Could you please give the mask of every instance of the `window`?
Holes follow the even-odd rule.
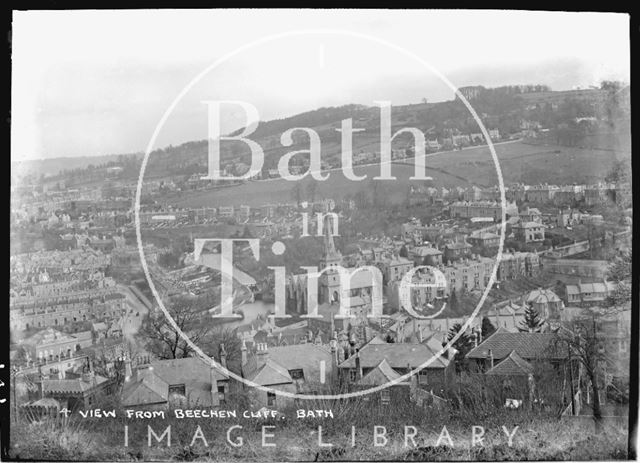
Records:
[[[276,404],[276,394],[273,392],[267,392],[267,406],[275,406]]]
[[[381,403],[384,405],[386,405],[390,403],[390,391],[387,389],[383,389],[381,392]]]
[[[176,385],[170,385],[168,390],[169,394],[169,395],[174,394],[185,395],[185,384],[180,384]]]
[[[294,370],[289,370],[289,373],[292,379],[295,380],[304,380],[304,374],[303,369],[292,369]]]
[[[219,402],[222,405],[226,403],[225,390],[225,386],[223,385],[218,385],[217,387]]]
[[[349,371],[349,375],[350,381],[355,382],[357,378],[356,370],[354,369],[350,369]]]

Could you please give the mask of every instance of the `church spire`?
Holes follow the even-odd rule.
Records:
[[[323,237],[324,243],[323,256],[321,264],[322,268],[334,265],[342,265],[342,255],[336,248],[333,237],[334,225],[335,225],[333,220],[328,220],[331,216],[328,215],[323,218],[324,225],[323,226]]]
[[[324,246],[324,257],[334,257],[339,254],[336,249],[333,237],[334,224],[334,220],[328,220],[332,217],[328,215],[323,218],[324,224],[323,223]]]

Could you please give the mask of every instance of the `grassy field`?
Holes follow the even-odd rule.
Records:
[[[333,423],[331,419],[288,420],[277,422],[273,420],[237,419],[137,420],[109,419],[62,423],[49,420],[30,424],[22,423],[12,426],[10,457],[17,459],[83,461],[321,461],[474,461],[565,460],[600,461],[627,459],[627,433],[625,424],[607,424],[601,433],[594,434],[592,422],[580,420],[564,420],[516,415],[466,423],[457,420],[421,419],[389,415],[387,410],[386,418],[374,423],[385,426],[386,442],[378,440],[379,446],[374,446],[374,425],[355,422],[355,446],[351,439],[351,422],[342,418]],[[166,436],[161,444],[153,441],[149,447],[147,440],[147,425],[159,436],[171,425],[171,447],[167,446]],[[473,425],[482,426],[485,433],[483,443],[472,445]],[[243,427],[232,430],[231,437],[234,441],[241,435],[242,446],[232,447],[226,440],[227,429],[236,424]],[[405,426],[414,426],[417,430],[414,442],[405,440]],[[267,440],[272,446],[262,446],[262,425],[269,426],[266,433],[273,434]],[[322,426],[322,443],[332,443],[332,448],[318,446],[318,425]],[[128,425],[129,446],[124,446],[124,424]],[[439,440],[445,426],[450,439]],[[510,446],[503,427],[513,436]],[[199,425],[201,429],[200,437],[193,439]],[[374,406],[370,413],[378,416]]]
[[[595,182],[603,178],[614,163],[616,157],[611,151],[532,145],[520,141],[495,145],[505,183],[522,182],[532,184],[544,182],[562,184]],[[467,186],[474,184],[481,186],[494,186],[498,184],[496,170],[488,147],[475,147],[458,151],[438,153],[427,158],[427,175],[433,177],[433,186]],[[171,204],[183,207],[214,207],[222,205],[243,205],[257,206],[262,204],[292,201],[292,190],[296,182],[291,182],[281,179],[251,182],[235,187],[212,191],[181,194],[166,199]],[[367,179],[357,182],[348,180],[341,171],[332,171],[329,179],[318,183],[316,197],[330,197],[336,199],[355,194],[359,191],[371,189],[371,178],[378,175],[381,167],[374,165],[354,168],[356,175],[367,175]],[[412,161],[409,165],[392,164],[392,175],[397,176],[397,181],[384,181],[385,188],[391,202],[401,202],[406,198],[408,185],[423,185],[424,181],[412,181],[408,179],[415,173]],[[305,199],[307,185],[314,180],[308,178],[300,182],[303,200]]]

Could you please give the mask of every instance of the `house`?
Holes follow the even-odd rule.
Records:
[[[113,381],[96,374],[90,369],[76,378],[67,377],[63,379],[51,379],[43,378],[40,383],[41,393],[41,398],[49,398],[54,399],[60,404],[61,408],[66,408],[70,410],[85,409],[90,407],[96,404],[99,397],[111,393],[111,389]]]
[[[122,404],[129,407],[133,406],[154,409],[164,408],[172,404],[182,404],[195,407],[218,407],[224,405],[229,393],[229,378],[218,366],[210,365],[198,357],[187,357],[178,359],[160,360],[139,366],[130,378],[126,379],[122,394]],[[221,365],[226,367],[226,354],[221,353]]]
[[[600,282],[588,283],[583,283],[579,280],[578,284],[574,285],[566,285],[567,304],[573,306],[588,307],[602,305],[615,289],[616,285],[612,282],[604,280]]]
[[[437,266],[442,264],[442,259],[443,253],[436,248],[428,246],[417,246],[409,250],[409,258],[412,259],[415,265],[426,265]]]
[[[562,301],[553,291],[546,289],[540,288],[530,292],[526,297],[525,302],[531,307],[542,317],[546,319],[555,318],[559,318],[561,310],[565,307]]]
[[[538,241],[543,241],[545,238],[545,227],[542,223],[536,222],[520,222],[512,226],[512,230],[516,238],[517,239],[526,243]]]
[[[510,300],[505,303],[496,304],[486,312],[484,316],[488,318],[491,323],[497,328],[501,327],[511,332],[517,332],[523,321],[526,309],[526,305],[523,303],[518,303]]]
[[[479,246],[487,248],[498,247],[500,240],[500,236],[494,233],[488,232],[480,232],[471,235],[468,240],[472,245]]]
[[[263,343],[257,344],[255,353],[249,357],[246,345],[242,345],[242,376],[253,384],[292,394],[301,393],[310,394],[319,392],[330,385],[336,375],[337,359],[337,342],[330,346],[308,342],[304,344],[269,347]],[[250,386],[249,391],[252,404],[273,408],[285,406],[291,404],[293,399],[289,397],[280,395],[273,391],[266,391]]]
[[[523,359],[528,362],[543,361],[557,364],[565,361],[568,355],[566,349],[562,349],[556,344],[557,335],[553,333],[521,332],[511,332],[499,326],[495,332],[467,354],[466,358],[481,371],[487,372],[496,366],[500,362],[508,357],[514,351]]]
[[[453,242],[445,245],[445,250],[444,255],[446,260],[450,262],[465,257],[470,253],[472,246],[465,242]]]
[[[47,328],[37,333],[21,342],[31,358],[40,362],[49,362],[63,358],[70,358],[83,348],[90,347],[93,343],[91,331],[81,332],[69,334],[51,328]]]
[[[533,390],[531,386],[533,382],[534,367],[531,363],[524,359],[513,349],[507,357],[495,364],[485,372],[485,377],[498,383],[501,387],[504,398],[514,400],[523,401],[528,399],[530,394]]]
[[[537,276],[540,271],[540,260],[538,254],[534,252],[518,252],[513,251],[509,252],[504,252],[501,258],[498,266],[497,277],[499,281],[512,280],[523,276],[528,277],[532,277]]]
[[[542,214],[538,208],[532,208],[528,207],[524,210],[519,212],[519,216],[522,222],[533,222],[542,223]]]
[[[418,386],[424,389],[431,390],[437,394],[443,391],[453,380],[454,371],[452,362],[444,355],[436,356],[436,351],[426,343],[370,343],[365,345],[354,354],[350,355],[338,365],[341,383],[351,385],[377,385],[386,384],[389,378],[397,378],[421,367],[430,361],[431,362],[417,373]]]

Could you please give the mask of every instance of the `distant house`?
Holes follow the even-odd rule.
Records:
[[[453,242],[445,245],[445,250],[444,255],[447,260],[450,261],[456,260],[466,256],[470,253],[471,249],[471,245],[465,242]]]
[[[565,307],[562,301],[553,291],[546,289],[540,288],[530,292],[526,297],[525,301],[530,306],[542,317],[546,319],[553,318],[560,318],[560,311]]]
[[[469,237],[468,240],[471,244],[487,248],[498,247],[500,240],[500,236],[494,233],[488,232],[483,232],[475,234]]]
[[[415,265],[423,265],[426,263],[427,265],[436,266],[442,264],[442,257],[443,253],[436,248],[428,246],[417,246],[409,250],[409,258],[412,259]]]
[[[524,319],[526,307],[525,303],[518,303],[510,301],[506,303],[497,304],[486,312],[485,315],[496,328],[500,327],[512,332],[517,332],[519,327]]]
[[[52,328],[48,328],[38,332],[21,343],[25,348],[31,358],[40,362],[47,362],[57,360],[61,358],[69,358],[82,349],[91,346],[93,342],[91,331],[80,332],[72,334],[67,334]]]
[[[539,241],[543,241],[545,238],[545,227],[542,223],[536,222],[522,222],[522,221],[512,226],[512,229],[516,238],[517,239],[526,243]]]
[[[538,208],[532,208],[528,207],[524,210],[519,212],[519,217],[522,222],[535,222],[542,223],[542,214]]]
[[[134,406],[154,409],[163,408],[176,403],[194,407],[219,407],[225,403],[229,393],[229,377],[218,368],[207,364],[204,360],[194,357],[155,361],[148,364],[139,366],[133,374],[125,383],[122,394],[122,404],[129,407]],[[226,359],[221,359],[221,364],[226,366]]]
[[[588,283],[583,283],[580,281],[575,285],[566,285],[567,304],[573,306],[586,307],[602,305],[615,289],[616,285],[612,282],[604,280],[600,282]]]

